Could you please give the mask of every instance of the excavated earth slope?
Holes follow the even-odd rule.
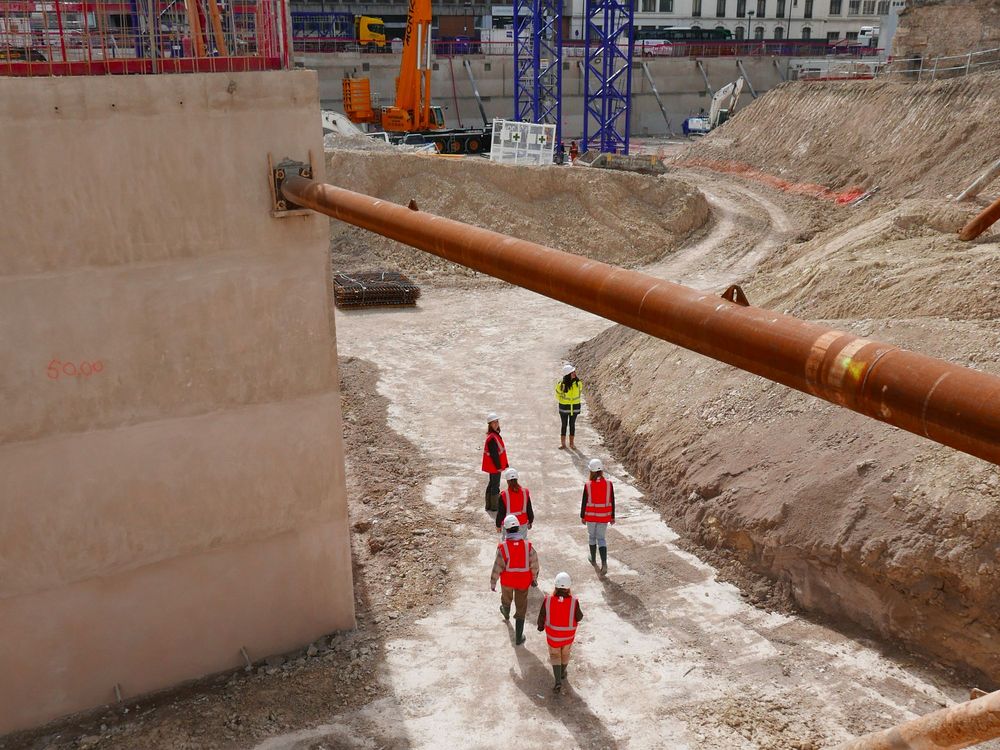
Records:
[[[996,144],[1000,141],[1000,121],[996,116],[1000,102],[1000,73],[989,73],[946,81],[918,83],[889,80],[781,84],[736,114],[734,118],[678,155],[680,163],[710,163],[716,168],[732,169],[745,165],[793,182],[818,184],[834,190],[880,187],[883,193],[893,197],[925,196],[939,198],[958,193],[997,158]]]
[[[599,170],[494,165],[484,160],[448,158],[382,151],[337,149],[326,152],[327,180],[338,186],[405,205],[413,198],[421,210],[618,265],[632,266],[657,260],[677,246],[679,241],[706,223],[710,211],[703,195],[695,188],[678,180]],[[452,278],[477,275],[472,271],[371,233],[335,221],[330,223],[334,271],[401,270],[424,280],[437,274]]]
[[[634,472],[673,527],[721,564],[738,559],[727,571],[744,584],[753,600],[789,601],[850,627],[860,626],[943,663],[973,671],[983,687],[1000,685],[1000,598],[1000,468],[621,327],[613,327],[571,354],[588,386],[588,405],[611,447]],[[953,231],[977,209],[909,199],[894,205],[878,200],[860,209],[835,209],[844,220],[814,236],[806,231],[774,250],[743,283],[751,302],[1000,375],[1000,290],[997,233],[971,244],[958,241]]]

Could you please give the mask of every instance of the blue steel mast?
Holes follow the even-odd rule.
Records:
[[[585,0],[585,80],[583,142],[582,151],[596,149],[603,153],[628,153],[629,147],[631,116],[631,75],[634,41],[634,0]]]
[[[556,142],[561,138],[562,29],[562,0],[513,0],[514,28],[514,119],[519,121],[552,124],[556,126]]]

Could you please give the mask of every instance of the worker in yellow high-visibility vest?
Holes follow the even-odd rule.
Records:
[[[569,446],[571,450],[575,449],[575,423],[580,411],[582,398],[582,383],[576,375],[576,368],[571,364],[566,364],[563,368],[563,376],[555,385],[555,390],[561,422],[560,449],[565,449],[568,430]]]

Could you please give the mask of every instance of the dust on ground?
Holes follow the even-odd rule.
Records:
[[[605,170],[562,167],[532,167],[500,165],[473,158],[460,159],[399,153],[336,150],[327,152],[327,179],[335,185],[405,205],[412,199],[424,211],[618,265],[635,267],[665,256],[708,220],[709,211],[701,192],[682,181]],[[336,222],[331,225],[332,261],[335,273],[372,269],[400,271],[421,280],[485,280],[484,275],[357,228]]]
[[[167,748],[174,750],[203,750],[251,746],[265,737],[318,724],[384,696],[388,688],[379,675],[387,633],[397,638],[446,599],[452,561],[448,541],[459,510],[450,515],[430,512],[423,495],[429,477],[421,450],[387,426],[388,400],[376,393],[377,370],[370,362],[349,358],[339,359],[350,508],[357,621],[356,630],[326,635],[300,651],[268,658],[246,669],[217,675],[179,688],[51,724],[43,729],[0,738],[0,750],[44,750]]]

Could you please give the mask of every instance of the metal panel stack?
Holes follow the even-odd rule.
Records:
[[[338,308],[349,308],[384,306],[415,305],[420,295],[419,286],[402,274],[393,272],[366,272],[350,274],[340,273],[334,275],[334,301]]]

